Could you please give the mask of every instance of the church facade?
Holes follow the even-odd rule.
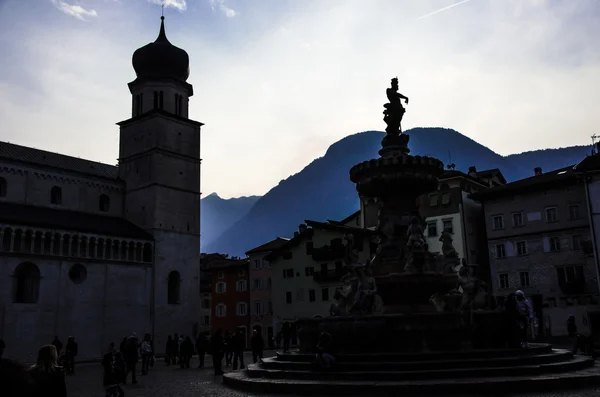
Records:
[[[56,334],[65,343],[68,336],[74,336],[79,346],[78,360],[99,358],[111,341],[116,343],[133,332],[153,335],[157,353],[163,352],[168,334],[194,335],[199,323],[200,229],[200,123],[188,118],[188,104],[194,88],[186,81],[189,75],[189,57],[185,51],[172,45],[167,39],[162,18],[159,36],[155,41],[137,50],[132,57],[137,79],[128,84],[132,97],[132,117],[120,123],[119,164],[114,166],[7,143],[0,142],[0,336],[6,343],[5,357],[33,362],[40,346],[51,342]]]

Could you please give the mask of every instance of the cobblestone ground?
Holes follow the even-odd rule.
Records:
[[[208,368],[198,369],[198,361],[197,357],[192,360],[191,369],[181,369],[177,366],[166,366],[160,358],[148,376],[138,375],[138,384],[134,385],[128,384],[123,386],[126,397],[234,397],[262,397],[259,395],[246,393],[232,390],[222,385],[221,377],[214,377],[209,355],[205,363]],[[67,377],[68,397],[104,397],[104,391],[102,384],[102,369],[100,364],[82,364],[77,367],[77,375]],[[503,397],[600,397],[600,388],[582,390],[540,393],[516,394]],[[245,364],[253,362],[250,354],[245,354]],[[226,372],[232,368],[224,368]],[[271,395],[269,397],[283,397]],[[272,356],[272,353],[265,356]]]

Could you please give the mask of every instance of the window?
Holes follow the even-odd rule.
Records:
[[[226,305],[222,303],[221,303],[216,306],[215,313],[216,317],[226,317]]]
[[[502,289],[508,289],[509,287],[509,281],[508,274],[504,273],[503,274],[499,274],[499,287]]]
[[[168,304],[180,304],[180,287],[181,281],[179,272],[175,271],[169,272],[168,281]]]
[[[506,257],[505,246],[504,244],[499,244],[497,245],[496,246],[496,258],[504,258]]]
[[[17,266],[14,272],[14,278],[15,282],[14,291],[14,303],[37,303],[39,298],[40,274],[38,267],[32,263],[26,262]]]
[[[75,284],[81,284],[86,280],[87,276],[87,269],[81,264],[75,264],[70,268],[69,273],[69,279]]]
[[[311,255],[313,252],[314,247],[314,243],[311,241],[310,241],[306,243],[306,253],[307,255]]]
[[[292,302],[292,292],[288,292],[290,291],[286,292],[286,304],[291,304]]]
[[[304,301],[304,289],[302,288],[298,288],[296,292],[296,300],[300,302]]]
[[[310,266],[309,267],[305,267],[305,275],[308,276],[313,276],[314,272],[314,267]]]
[[[322,300],[323,301],[329,301],[329,288],[324,288],[321,290]]]
[[[7,191],[7,182],[5,178],[1,177],[0,178],[0,197],[6,197]]]
[[[262,315],[264,310],[263,305],[263,303],[259,301],[255,301],[253,305],[254,315]]]
[[[246,280],[240,280],[236,282],[236,291],[239,292],[243,292],[247,290],[247,285]]]
[[[224,279],[224,273],[223,271],[219,271],[218,274],[218,279]]]
[[[218,282],[215,287],[216,293],[225,293],[226,291],[226,283],[224,282]]]
[[[294,273],[293,268],[289,269],[283,269],[283,278],[292,278],[294,277]]]
[[[272,284],[272,281],[270,277],[267,280],[267,288],[270,289]]]
[[[579,205],[571,205],[568,207],[569,213],[569,219],[571,220],[575,220],[580,218]]]
[[[443,193],[442,196],[442,205],[448,205],[450,202],[450,194],[448,193]]]
[[[527,245],[526,241],[518,241],[517,243],[516,241],[517,255],[526,255],[527,253]]]
[[[563,267],[558,267],[557,269],[559,280],[559,282],[570,283],[575,283],[584,279],[583,266],[565,266]]]
[[[247,304],[244,302],[239,302],[238,304],[237,302],[236,312],[238,316],[245,316],[248,314],[247,311]]]
[[[159,98],[158,93],[159,92],[155,91],[153,93],[153,105],[154,109],[158,109],[159,107]]]
[[[177,94],[175,94],[175,114],[179,116],[181,115],[181,95]]]
[[[521,212],[517,212],[519,213],[513,213],[512,216],[513,227],[520,227],[524,225],[523,213]]]
[[[51,194],[51,204],[55,204],[58,205],[62,204],[62,190],[59,186],[55,186],[51,188],[50,196]]]
[[[99,200],[99,210],[102,212],[107,212],[109,211],[110,201],[109,196],[105,194],[101,194]]]
[[[555,207],[545,208],[546,220],[548,222],[555,222],[558,220],[557,215],[557,208]]]
[[[210,325],[210,316],[206,315],[202,315],[204,316],[201,316],[201,324],[206,326],[209,325]]]
[[[504,224],[503,217],[502,215],[495,215],[497,216],[493,216],[492,221],[493,219],[493,230],[497,230],[502,229],[504,228]]]
[[[253,282],[253,288],[254,290],[258,290],[262,289],[262,279],[254,279]]]
[[[429,222],[431,223],[427,223],[427,235],[428,237],[437,236],[437,226],[436,222]]]
[[[253,268],[254,270],[258,270],[262,268],[262,263],[261,259],[257,259],[253,260]]]
[[[163,91],[160,91],[159,94],[159,107],[162,111],[164,102],[163,99]]]
[[[522,287],[526,287],[530,286],[530,282],[529,273],[527,272],[520,272],[520,284]]]
[[[201,301],[201,305],[202,309],[210,309],[210,300],[208,299],[204,299]]]
[[[560,238],[558,237],[550,237],[549,241],[550,249],[551,252],[557,252],[561,250],[560,242]]]
[[[453,232],[453,224],[452,219],[446,219],[448,220],[443,220],[443,230],[448,232],[452,234]]]
[[[429,206],[434,207],[438,205],[438,194],[431,194],[429,198],[430,198]]]
[[[246,273],[244,269],[240,269],[238,272],[238,277],[244,277]]]
[[[309,302],[315,302],[316,298],[316,291],[313,289],[309,289]]]
[[[268,313],[269,315],[273,314],[273,310],[272,303],[270,300],[268,303]]]
[[[575,250],[580,250],[581,248],[581,235],[573,235],[572,238],[572,249]]]

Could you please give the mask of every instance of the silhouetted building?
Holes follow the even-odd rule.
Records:
[[[481,202],[484,207],[492,276],[492,285],[494,294],[501,297],[520,289],[531,298],[538,321],[539,332],[554,336],[567,335],[566,321],[570,314],[574,314],[578,328],[582,332],[587,333],[594,322],[592,318],[598,310],[598,282],[590,236],[589,218],[584,185],[570,167],[543,173],[539,167],[532,171],[533,176],[474,194],[473,198]]]
[[[0,143],[0,251],[2,275],[0,279],[0,317],[2,321],[0,332],[8,347],[5,356],[33,362],[40,345],[49,343],[56,334],[65,340],[70,334],[77,338],[79,349],[78,359],[99,358],[108,344],[136,331],[140,335],[152,333],[158,353],[162,353],[167,335],[176,332],[191,333],[198,320],[200,169],[200,123],[188,118],[188,100],[193,94],[192,86],[186,82],[189,72],[188,54],[168,43],[162,22],[157,41],[134,52],[133,63],[137,78],[128,85],[132,96],[132,117],[120,123],[119,166],[114,166],[7,143]]]

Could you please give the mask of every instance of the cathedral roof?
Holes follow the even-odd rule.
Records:
[[[152,235],[123,218],[73,211],[11,203],[0,203],[0,222],[10,225],[35,226],[43,228],[59,229],[76,232],[85,232],[118,237],[139,239],[146,240],[153,240]]]
[[[74,172],[103,178],[114,179],[118,179],[118,167],[111,165],[60,154],[4,142],[0,142],[0,159],[10,160],[18,162]]]
[[[132,61],[134,69],[138,78],[171,78],[185,82],[189,76],[189,57],[187,52],[171,44],[168,40],[166,36],[164,24],[164,17],[161,17],[161,24],[159,34],[156,40],[136,50],[133,55]]]

